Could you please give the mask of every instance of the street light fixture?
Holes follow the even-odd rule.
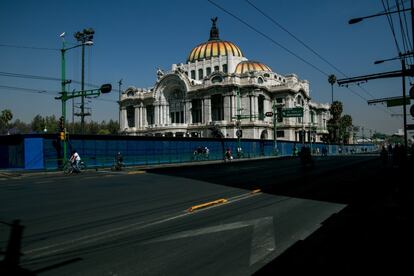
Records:
[[[405,11],[409,11],[412,9],[406,8],[408,9],[399,10],[390,12],[380,13],[368,16],[360,17],[351,19],[347,22],[350,24],[355,24],[360,22],[364,20],[364,19],[371,18],[379,16],[392,14],[397,13],[403,12]]]

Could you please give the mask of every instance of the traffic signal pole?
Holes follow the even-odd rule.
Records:
[[[63,149],[63,159],[66,160],[67,158],[67,153],[66,132],[66,97],[67,99],[65,72],[65,51],[66,53],[65,45],[65,41],[63,38],[62,42],[61,57],[61,87],[62,107],[62,115],[64,127],[63,132],[64,132]]]
[[[273,102],[273,127],[274,145],[274,155],[278,155],[277,142],[277,113],[276,104],[277,103]]]

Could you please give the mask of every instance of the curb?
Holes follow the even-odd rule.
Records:
[[[197,205],[191,207],[186,211],[191,212],[204,208],[209,207],[215,205],[227,203],[229,201],[226,199],[219,199],[214,201],[213,201]]]

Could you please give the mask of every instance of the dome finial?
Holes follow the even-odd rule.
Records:
[[[212,18],[211,17],[212,25],[210,32],[210,36],[209,40],[219,40],[219,31],[217,27],[216,28],[216,23],[218,18],[216,17]]]

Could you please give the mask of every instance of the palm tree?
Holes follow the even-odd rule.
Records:
[[[331,91],[332,99],[331,103],[333,103],[333,86],[336,82],[337,80],[336,76],[332,74],[333,75],[329,75],[328,77],[328,81],[331,85]]]

